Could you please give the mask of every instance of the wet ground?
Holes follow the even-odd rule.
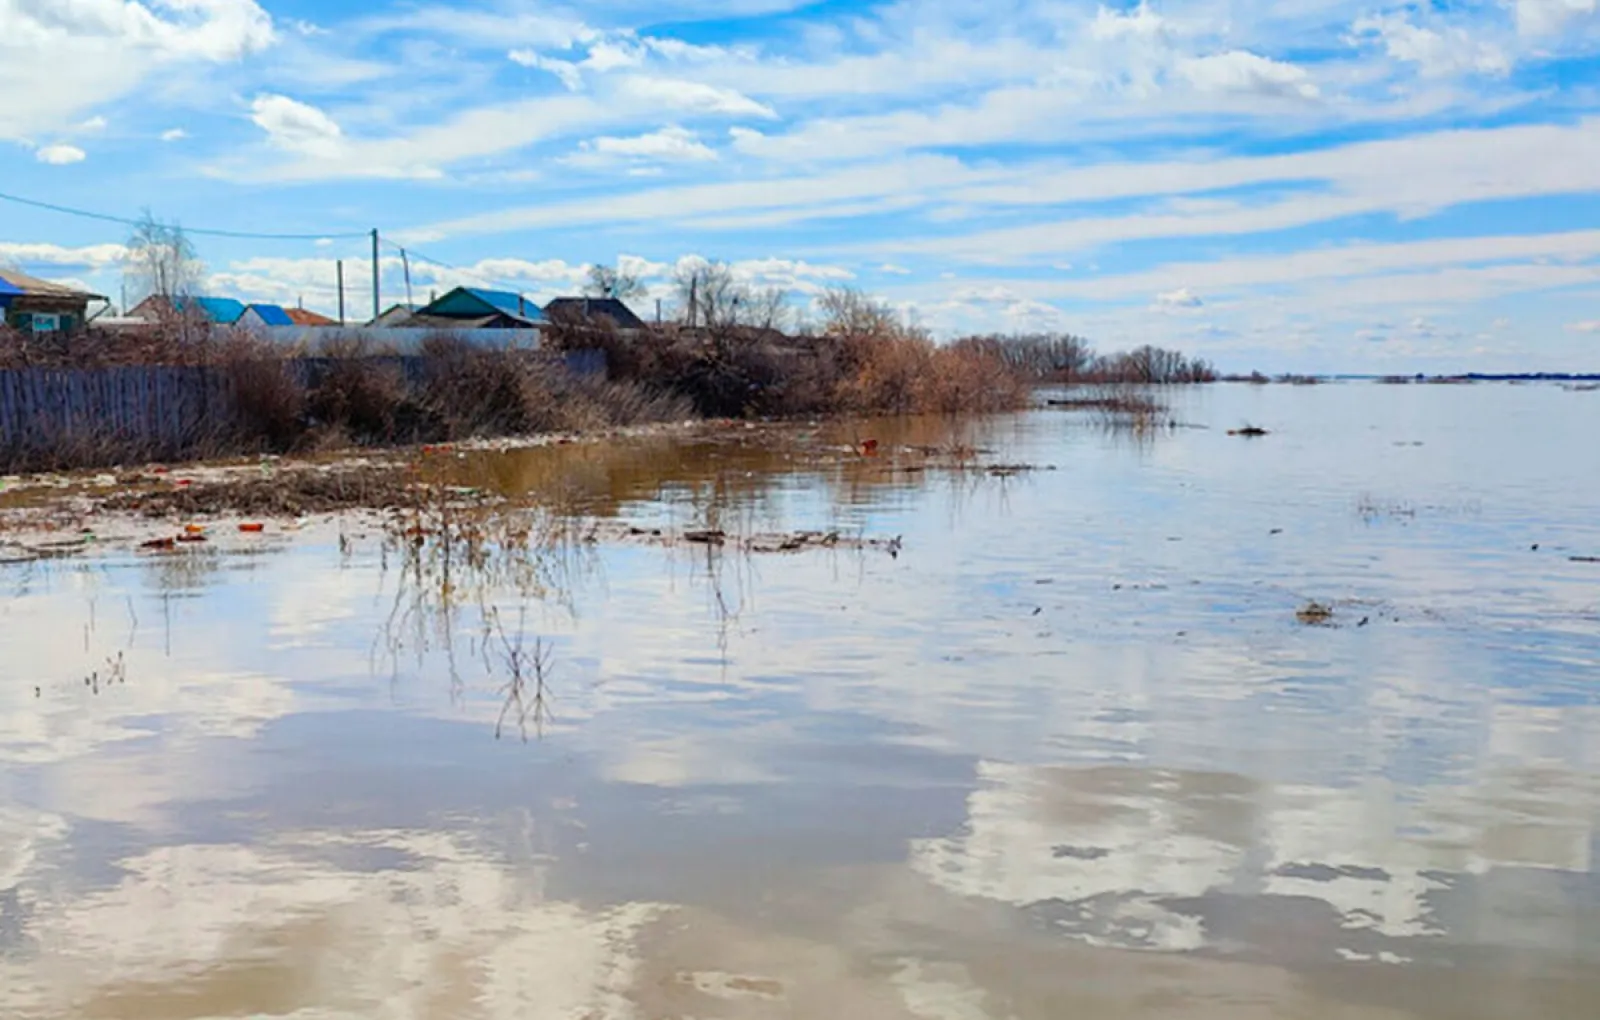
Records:
[[[470,454],[446,460],[451,485],[558,508],[422,521],[414,533],[371,517],[330,518],[158,553],[125,546],[0,566],[0,1015],[27,1018],[391,1017],[1336,1018],[1587,1018],[1600,1014],[1600,567],[1600,449],[1600,399],[1547,386],[1346,386],[1215,387],[1178,396],[1170,417],[1187,427],[1109,428],[1099,416],[1061,408],[964,425],[930,422],[743,430]],[[839,536],[781,554],[725,542],[644,542],[631,532]]]

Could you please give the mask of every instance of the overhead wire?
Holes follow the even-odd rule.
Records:
[[[398,244],[380,235],[380,242],[400,252],[406,258],[491,284],[508,289],[512,293],[520,294],[525,290],[524,286],[505,279],[497,278],[472,269],[463,268],[431,257],[412,248]]]
[[[240,231],[212,228],[200,228],[183,226],[183,232],[190,235],[247,240],[313,241],[364,238],[370,236],[370,231],[303,234]],[[131,227],[141,226],[142,222],[136,219],[91,211],[0,192],[0,200],[30,207],[72,216]]]

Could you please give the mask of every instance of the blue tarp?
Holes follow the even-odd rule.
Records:
[[[12,297],[24,294],[23,290],[10,283],[3,275],[0,275],[0,298]]]

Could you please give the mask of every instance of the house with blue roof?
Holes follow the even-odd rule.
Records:
[[[548,321],[538,304],[516,293],[459,286],[398,321],[392,321],[386,324],[411,328],[449,330],[470,329],[532,329],[545,325]]]
[[[276,304],[255,303],[246,307],[237,324],[243,326],[276,327],[291,327],[297,324],[286,309]]]
[[[148,322],[159,322],[179,316],[197,316],[214,325],[234,325],[245,315],[246,307],[244,303],[232,298],[185,296],[169,298],[159,295],[152,295],[142,301],[127,313],[130,318],[142,319]]]

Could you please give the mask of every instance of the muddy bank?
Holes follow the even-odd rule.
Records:
[[[935,476],[1001,481],[1051,467],[1003,460],[984,439],[984,427],[908,420],[808,423],[697,422],[614,430],[588,435],[430,445],[364,456],[240,460],[173,467],[154,465],[111,473],[52,474],[7,478],[0,492],[0,557],[18,560],[65,556],[111,547],[178,554],[193,546],[228,546],[360,517],[382,530],[432,537],[515,517],[561,518],[564,528],[581,541],[703,547],[750,553],[790,553],[824,549],[900,551],[899,539],[825,527],[770,533],[728,511],[762,498],[762,487],[797,471],[815,477],[848,503],[865,489],[914,487]],[[692,507],[693,520],[668,528],[635,524],[636,507],[668,489],[702,491]]]

